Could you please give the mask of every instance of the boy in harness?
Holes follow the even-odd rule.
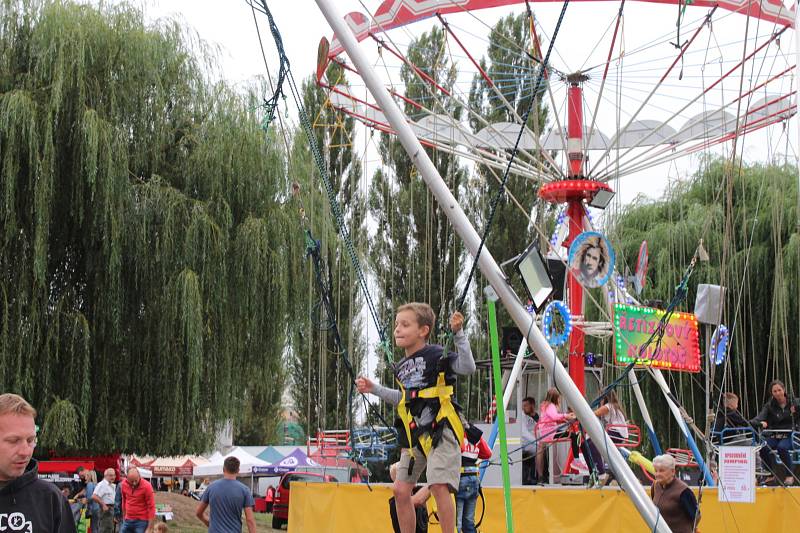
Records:
[[[416,519],[411,497],[413,489],[423,471],[437,505],[442,533],[455,532],[455,506],[451,494],[458,492],[461,463],[461,443],[464,437],[464,423],[452,399],[455,375],[467,375],[475,372],[475,364],[467,338],[462,329],[464,317],[456,311],[449,319],[456,351],[444,354],[442,346],[426,344],[435,323],[435,314],[427,303],[410,303],[399,307],[396,316],[394,334],[396,346],[405,350],[405,357],[394,366],[394,374],[400,390],[385,387],[361,376],[355,381],[359,392],[373,394],[398,407],[398,428],[402,451],[393,488],[400,527],[403,533],[414,533]]]

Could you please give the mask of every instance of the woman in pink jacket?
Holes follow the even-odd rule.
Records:
[[[559,430],[560,425],[574,421],[576,416],[572,413],[562,413],[559,411],[560,405],[560,392],[555,388],[550,388],[547,393],[545,398],[540,404],[540,413],[539,420],[536,426],[536,435],[539,440],[539,445],[537,449],[536,462],[537,475],[539,480],[543,480],[544,462],[545,453],[550,444],[554,441]]]

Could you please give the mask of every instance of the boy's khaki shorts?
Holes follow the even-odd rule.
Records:
[[[397,470],[397,480],[416,485],[422,472],[426,470],[426,479],[428,484],[447,484],[451,493],[457,493],[460,480],[461,458],[461,445],[456,442],[456,438],[451,428],[445,428],[438,446],[431,450],[430,455],[426,458],[422,451],[417,447],[410,449],[403,448]],[[408,470],[413,452],[414,464],[410,475]]]

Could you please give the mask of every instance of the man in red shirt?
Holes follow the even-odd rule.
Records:
[[[156,511],[153,488],[149,482],[141,478],[138,468],[132,466],[128,468],[126,479],[121,483],[123,523],[119,533],[150,533],[155,523]]]

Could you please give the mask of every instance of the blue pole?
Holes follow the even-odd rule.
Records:
[[[661,449],[660,443],[654,430],[652,427],[646,425],[647,434],[650,441],[654,449],[655,455],[659,455],[663,454],[662,447]]]
[[[707,486],[712,487],[716,486],[709,470],[700,452],[687,424],[683,421],[681,428],[687,440],[687,442],[692,452],[699,467],[702,469]]]
[[[495,445],[498,433],[499,426],[498,425],[498,419],[496,416],[493,423],[492,428],[488,442],[487,442],[490,449],[493,450]],[[482,483],[486,471],[488,467],[488,461],[483,462],[480,468],[480,479]]]

